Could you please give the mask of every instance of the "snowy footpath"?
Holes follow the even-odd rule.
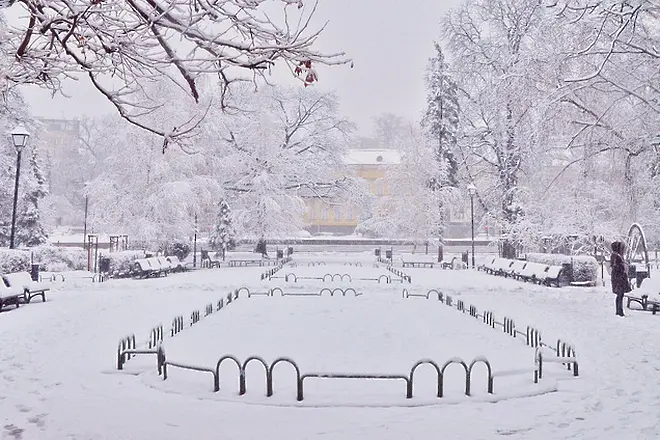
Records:
[[[660,335],[660,316],[627,310],[625,319],[614,316],[613,296],[604,288],[547,288],[469,271],[445,271],[438,269],[405,269],[414,282],[386,284],[368,280],[348,282],[259,280],[265,268],[224,268],[199,271],[150,280],[114,280],[100,284],[79,280],[54,283],[47,302],[27,305],[0,314],[0,439],[127,439],[337,439],[346,440],[385,439],[654,439],[660,437],[660,362],[655,343]],[[305,371],[407,373],[414,361],[428,356],[440,363],[456,355],[468,360],[480,354],[489,357],[496,372],[532,367],[534,349],[434,299],[402,298],[401,289],[420,294],[434,288],[483,310],[492,310],[499,321],[505,316],[515,319],[519,331],[532,324],[549,344],[559,338],[574,344],[580,364],[579,378],[550,365],[545,383],[557,391],[512,399],[506,388],[530,390],[531,373],[516,379],[495,378],[495,392],[508,397],[488,403],[483,377],[475,378],[473,398],[461,397],[461,374],[451,368],[447,376],[447,401],[433,400],[433,373],[422,369],[415,385],[419,406],[406,406],[401,384],[310,382],[308,404],[297,405],[286,367],[271,399],[264,398],[264,377],[256,365],[248,367],[248,394],[237,396],[236,372],[225,371],[221,393],[213,393],[208,377],[173,369],[165,382],[154,373],[154,359],[131,359],[124,373],[116,371],[116,349],[119,339],[132,333],[143,343],[152,327],[161,323],[168,332],[173,316],[188,315],[243,285],[260,292],[277,286],[286,291],[313,292],[332,285],[355,288],[359,297],[244,297],[164,343],[169,359],[212,367],[224,353],[244,358],[254,353],[271,360],[278,356],[292,356]],[[339,266],[346,256],[316,256],[314,261],[327,260],[330,267],[287,267],[277,274],[351,273],[354,278],[389,273],[365,257],[364,268]]]

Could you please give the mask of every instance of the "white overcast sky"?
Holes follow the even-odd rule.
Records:
[[[439,21],[448,9],[459,4],[462,0],[321,0],[316,20],[330,22],[321,38],[319,48],[325,51],[345,51],[354,61],[354,68],[321,66],[318,71],[321,80],[319,87],[325,90],[335,90],[340,97],[342,113],[358,125],[359,132],[364,135],[372,134],[372,119],[383,112],[394,113],[411,120],[418,120],[425,104],[425,93],[423,77],[428,58],[433,54],[433,41],[437,39],[440,32]],[[33,88],[23,90],[35,116],[58,118],[74,118],[84,115],[97,116],[112,111],[111,106],[84,84],[71,83],[65,88],[68,98],[61,97],[51,98],[47,92]]]

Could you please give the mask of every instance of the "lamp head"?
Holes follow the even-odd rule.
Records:
[[[20,125],[10,132],[13,144],[17,151],[20,152],[24,149],[27,144],[30,133],[26,130],[24,126]]]
[[[473,184],[469,184],[467,187],[468,194],[471,196],[474,196],[476,193],[477,189]]]

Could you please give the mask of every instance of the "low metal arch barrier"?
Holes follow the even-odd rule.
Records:
[[[473,359],[468,367],[467,376],[467,388],[466,395],[470,396],[471,386],[471,378],[472,370],[476,364],[483,364],[486,366],[488,375],[487,382],[487,391],[489,394],[493,394],[493,378],[492,369],[489,361],[485,357],[481,356]]]
[[[469,311],[469,315],[473,317],[478,318],[479,316],[476,306],[472,305],[470,305],[468,311]]]
[[[127,361],[131,359],[132,354],[129,350],[136,350],[136,343],[135,334],[124,337],[120,340],[118,344],[117,355],[117,366],[118,370],[123,370],[123,366]]]
[[[297,282],[298,280],[297,276],[293,273],[289,273],[284,276],[285,282],[289,282],[289,277],[293,277],[293,282]]]
[[[201,318],[200,319],[200,314],[199,310],[196,310],[191,313],[191,326],[199,322]]]
[[[63,274],[59,273],[53,273],[50,278],[51,283],[52,282],[56,282],[58,275],[61,279],[61,282],[65,282],[65,278]]]
[[[512,318],[504,317],[503,322],[503,331],[508,334],[515,338],[516,337],[516,333],[515,322]]]
[[[456,306],[458,311],[465,313],[464,303],[460,298],[458,301],[457,299],[457,304]]]
[[[437,382],[437,397],[440,398],[442,397],[442,373],[440,368],[436,362],[430,359],[423,359],[416,362],[411,369],[409,377],[410,379],[409,383],[409,387],[407,391],[407,398],[412,398],[413,394],[414,380],[414,374],[417,368],[423,365],[430,365],[436,370],[438,379]]]
[[[216,364],[215,371],[214,369],[216,379],[214,383],[214,392],[218,392],[220,389],[219,376],[220,378],[220,370],[221,366],[224,361],[229,360],[233,361],[236,365],[238,369],[239,379],[239,391],[241,388],[241,376],[243,375],[243,371],[241,363],[235,356],[229,355],[225,355],[220,358]]]
[[[160,325],[155,327],[151,329],[149,340],[147,345],[149,349],[155,348],[163,341],[164,337],[164,332],[163,327],[164,326]]]
[[[571,358],[575,359],[574,361],[564,362],[563,364],[567,367],[568,371],[573,370],[574,376],[578,376],[578,366],[576,353],[574,347],[570,344],[565,342],[558,339],[556,345],[556,351],[557,357],[567,358]]]
[[[482,314],[483,320],[483,322],[488,325],[492,328],[495,328],[496,324],[496,319],[495,321],[494,313],[491,311],[484,311],[483,316]]]
[[[265,388],[266,394],[268,391],[268,386],[269,366],[265,360],[258,356],[250,356],[245,360],[241,366],[241,374],[239,374],[239,395],[243,395],[246,394],[246,385],[247,367],[250,362],[256,361],[261,364],[264,368],[265,377],[265,381],[266,387]]]
[[[92,276],[92,282],[104,282],[106,279],[105,275],[102,273],[97,273]]]
[[[222,298],[217,302],[217,306],[216,311],[220,311],[224,306],[224,299]]]
[[[173,337],[184,329],[184,320],[183,316],[178,316],[173,319],[172,326],[170,334]]]
[[[205,310],[204,317],[206,317],[210,315],[214,312],[214,308],[212,303],[206,305]]]
[[[541,332],[537,329],[528,325],[526,328],[526,344],[531,347],[535,348],[541,346],[542,344]]]
[[[391,283],[391,277],[387,275],[380,275],[378,278],[378,283],[381,283],[381,281],[384,277],[386,285]]]
[[[303,380],[301,374],[300,369],[296,362],[292,359],[284,357],[280,357],[273,361],[270,366],[268,370],[267,377],[267,397],[271,397],[273,393],[274,370],[277,365],[281,363],[286,363],[290,365],[294,368],[296,375],[296,397],[297,401],[302,401],[304,396],[303,395]]]
[[[344,266],[349,266],[362,267],[362,266],[361,262],[346,262],[345,261]]]
[[[229,305],[233,300],[233,296],[231,292],[227,294],[226,298],[227,302],[226,300],[226,305]]]
[[[458,364],[463,366],[465,372],[466,382],[465,391],[466,397],[470,395],[469,370],[466,363],[462,359],[458,358],[451,358],[441,367],[440,371],[441,375],[438,390],[439,397],[444,397],[444,380],[445,372],[448,367],[453,364]]]
[[[328,265],[324,262],[322,261],[318,261],[316,262],[310,262],[308,263],[308,267],[321,266],[321,265],[326,266]]]
[[[442,292],[436,289],[432,289],[428,291],[426,295],[427,299],[430,299],[430,297],[432,294],[436,294],[438,298],[438,301],[444,302],[444,296]]]
[[[446,299],[445,303],[446,305],[451,307],[453,302],[453,300],[451,296],[450,295],[446,295]]]
[[[279,292],[280,294],[280,296],[285,296],[285,295],[282,289],[278,287],[277,287],[270,289],[270,296],[274,296],[276,292]]]
[[[235,289],[234,294],[235,299],[238,299],[240,295],[240,293],[245,292],[248,298],[252,295],[252,293],[249,288],[245,287],[241,287],[237,289]]]

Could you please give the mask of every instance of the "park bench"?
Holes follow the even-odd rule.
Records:
[[[272,264],[277,265],[277,259],[271,259],[259,253],[241,252],[235,253],[227,253],[226,258],[229,267],[245,266],[245,267],[254,265],[259,266],[270,265]]]
[[[141,278],[147,278],[152,277],[159,276],[164,273],[164,272],[159,263],[155,259],[151,258],[145,258],[143,259],[136,259],[133,264],[133,274]]]
[[[545,277],[542,283],[548,286],[556,285],[556,287],[560,287],[560,277],[563,267],[561,266],[548,266],[545,272]]]
[[[400,256],[402,263],[402,267],[424,267],[433,268],[436,263],[436,256],[423,256],[412,254],[408,255]]]
[[[168,256],[166,258],[170,264],[171,270],[173,272],[184,272],[186,269],[186,267],[180,260],[177,256]]]
[[[638,289],[633,290],[632,294],[625,295],[627,302],[627,306],[630,310],[632,304],[634,303],[639,305],[643,311],[650,311],[655,315],[660,309],[660,277],[652,277],[644,280]],[[650,297],[654,299],[649,299]]]
[[[158,257],[155,257],[154,260],[159,264],[161,269],[166,275],[172,272],[173,267],[171,263],[166,257],[162,256]]]
[[[527,263],[526,261],[520,260],[514,260],[514,261],[506,271],[505,269],[504,276],[507,277],[513,277],[511,278],[517,279],[520,274],[524,269]]]
[[[491,266],[495,261],[498,258],[490,256],[485,258],[477,265],[477,270],[488,271],[487,268]]]
[[[24,299],[27,304],[35,297],[39,295],[42,299],[42,303],[46,301],[45,294],[50,289],[46,284],[35,281],[32,280],[31,275],[27,272],[18,272],[4,275],[4,280],[5,284],[17,290],[23,289],[24,295]]]
[[[660,308],[660,302],[648,299],[648,295],[644,294],[639,297],[634,296],[626,295],[627,303],[627,308],[631,309],[631,304],[636,303],[640,305],[642,310],[647,311],[651,311],[654,316]]]
[[[9,286],[4,280],[0,280],[0,312],[6,306],[12,304],[17,308],[20,305],[20,301],[25,298],[25,294],[23,289]]]
[[[536,283],[543,283],[546,278],[546,270],[548,266],[540,263],[528,262],[523,270],[522,270],[517,278],[526,282],[529,281]]]
[[[496,275],[501,275],[503,276],[507,274],[511,266],[515,262],[512,260],[501,258],[497,258],[490,268],[490,273]]]

